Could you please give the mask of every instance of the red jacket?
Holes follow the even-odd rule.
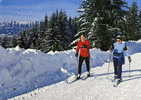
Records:
[[[90,57],[90,51],[89,53],[90,45],[90,41],[89,40],[85,40],[85,41],[82,42],[82,41],[77,42],[77,46],[76,51],[80,56],[85,57]]]

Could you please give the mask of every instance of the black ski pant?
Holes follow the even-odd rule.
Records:
[[[79,59],[78,70],[78,74],[81,75],[82,64],[84,60],[85,60],[87,71],[90,72],[90,57],[84,57],[80,56]]]
[[[121,79],[122,73],[122,64],[120,64],[118,63],[118,59],[113,59],[114,69],[114,76],[115,74],[114,78],[117,79]]]

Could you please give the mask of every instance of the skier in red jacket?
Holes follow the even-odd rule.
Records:
[[[88,78],[90,75],[90,51],[89,53],[90,46],[90,42],[91,41],[87,40],[86,39],[83,34],[82,36],[81,34],[80,39],[77,43],[76,54],[76,55],[74,56],[79,57],[78,72],[77,80],[78,79],[80,79],[81,73],[82,64],[85,59],[85,61],[88,73],[87,76]]]

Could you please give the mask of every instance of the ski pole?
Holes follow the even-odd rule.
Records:
[[[111,61],[111,53],[109,56],[109,62],[107,64],[108,69],[107,70],[107,75],[109,72]],[[108,75],[107,78],[108,80]]]
[[[110,61],[108,64],[108,72],[109,74],[110,65]]]
[[[109,57],[108,69],[107,73],[108,72],[109,73],[110,66],[112,57],[112,54],[110,54]]]
[[[108,70],[107,73],[109,73],[109,69],[110,69],[110,61],[109,61],[109,63],[108,63]],[[109,59],[110,60],[110,59]]]
[[[79,63],[80,51],[79,49],[78,56],[76,58],[77,70],[77,74],[75,75],[78,75]]]
[[[129,55],[128,59],[129,63],[129,77],[131,77],[130,73],[131,75],[131,57]]]
[[[130,73],[131,71],[131,63],[129,61],[129,77],[131,77]]]

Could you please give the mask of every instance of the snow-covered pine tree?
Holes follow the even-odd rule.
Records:
[[[51,17],[50,17],[48,29],[49,30],[45,31],[45,35],[42,41],[42,44],[41,44],[43,48],[40,49],[43,50],[45,52],[52,51],[50,50],[55,51],[60,51],[68,49],[69,42],[70,40],[68,32],[68,22],[67,15],[64,13],[66,12],[60,11],[61,12],[57,11],[54,13],[53,13]]]
[[[79,27],[78,18],[73,18],[69,17],[68,22],[68,27],[69,33],[71,37],[70,41],[72,42],[74,39],[77,32],[78,34]]]
[[[140,39],[138,38],[140,33],[139,30],[140,20],[139,16],[138,7],[136,2],[133,2],[131,7],[130,7],[128,16],[127,17],[127,26],[128,28],[127,29],[128,39],[133,40],[135,40]]]
[[[25,30],[19,34],[17,41],[17,45],[19,45],[21,47],[26,49],[31,48],[36,48],[36,46],[35,42],[37,39],[37,35],[39,27],[39,23],[38,22],[34,22],[36,23],[34,24],[32,29]]]
[[[141,10],[139,13],[139,39],[141,39]]]
[[[78,33],[76,36],[77,37],[81,35],[81,34],[85,34],[88,35],[89,38],[92,42],[96,37],[97,43],[95,44],[99,44],[96,46],[99,47],[103,50],[107,50],[110,46],[112,39],[112,35],[115,33],[112,33],[114,29],[120,28],[120,23],[125,20],[123,20],[123,19],[126,13],[124,12],[127,12],[123,9],[126,5],[126,1],[125,3],[123,0],[87,0],[83,1],[79,10],[81,14],[80,19],[80,23],[81,23],[79,32]],[[106,36],[106,40],[105,38]]]
[[[60,11],[59,13],[58,20],[58,29],[59,27],[58,36],[58,40],[60,40],[59,44],[62,46],[60,50],[67,50],[68,48],[69,43],[70,45],[71,38],[71,34],[69,33],[71,33],[68,23],[68,18],[65,12],[64,11]]]
[[[46,16],[43,18],[45,19],[40,22],[35,22],[32,28],[24,31],[19,35],[17,41],[17,45],[18,45],[23,48],[28,49],[26,48],[31,48],[41,50],[45,52],[47,52],[51,50],[56,51],[60,51],[65,50],[70,48],[70,45],[69,45],[73,39],[75,34],[77,33],[78,27],[79,26],[77,22],[76,23],[77,18],[69,18],[68,20],[68,17],[65,12],[61,11],[57,11],[51,15],[51,17]]]
[[[80,12],[79,23],[80,23],[80,27],[79,32],[74,36],[77,38],[82,34],[88,35],[89,31],[90,33],[91,28],[91,24],[92,24],[95,17],[96,17],[96,12],[95,14],[96,10],[95,7],[96,9],[95,4],[95,0],[86,0],[82,2],[80,9],[78,9],[78,12]]]
[[[40,22],[40,31],[45,31],[43,32],[47,31],[48,27],[48,23],[49,25],[48,21],[48,17],[47,14],[44,18],[44,20]]]

